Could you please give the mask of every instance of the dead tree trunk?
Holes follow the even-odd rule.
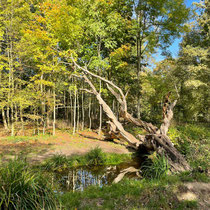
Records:
[[[85,74],[84,73],[83,77],[85,80],[90,86],[92,90],[87,92],[94,94],[96,97],[99,103],[103,108],[103,109],[110,121],[108,122],[110,125],[113,133],[120,138],[124,139],[132,148],[137,149],[141,143],[138,139],[137,139],[131,134],[124,130],[124,129],[121,123],[119,122],[110,108],[107,104],[102,98],[100,93],[98,92],[97,91],[95,87]]]
[[[173,116],[173,109],[176,104],[177,99],[173,103],[169,103],[165,111],[164,116],[163,123],[159,129],[155,126],[150,123],[145,122],[139,119],[132,117],[132,115],[127,112],[127,108],[126,95],[124,95],[122,90],[112,82],[89,71],[88,71],[86,67],[82,67],[77,64],[72,57],[73,64],[83,72],[83,76],[82,76],[89,85],[92,90],[86,90],[86,91],[95,95],[99,103],[103,108],[104,111],[109,119],[108,123],[110,127],[109,133],[115,137],[113,138],[118,138],[125,141],[134,149],[138,149],[140,145],[144,145],[147,149],[155,151],[159,154],[163,155],[163,153],[167,157],[168,161],[171,166],[171,171],[184,171],[190,169],[189,165],[185,159],[177,150],[173,145],[167,135],[168,127],[169,129],[170,122]],[[99,92],[98,92],[93,84],[87,76],[88,75],[97,78],[106,83],[108,88],[118,101],[120,105],[120,113],[121,117],[135,125],[140,127],[146,130],[148,134],[144,136],[140,135],[136,138],[131,134],[125,131],[121,123],[119,122],[109,106],[107,104],[102,98]],[[116,89],[119,93],[115,92]]]

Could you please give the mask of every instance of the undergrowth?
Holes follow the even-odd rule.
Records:
[[[87,154],[83,155],[75,155],[68,157],[67,156],[58,154],[47,160],[42,164],[42,168],[49,171],[61,171],[68,168],[83,166],[92,166],[111,165],[115,165],[120,163],[123,162],[131,160],[131,155],[129,154],[122,154],[108,153],[104,153],[101,148],[97,147],[88,152]]]
[[[0,172],[0,209],[19,209],[23,210],[34,209],[56,209],[56,204],[57,200],[55,195],[53,191],[49,185],[47,179],[42,176],[41,177],[41,173],[35,172],[30,169],[28,164],[24,160],[16,159],[17,160],[12,160],[5,164],[1,165]]]
[[[152,179],[159,179],[164,177],[168,174],[170,167],[167,160],[164,155],[165,154],[160,155],[156,154],[156,152],[153,153],[153,154],[147,157],[146,161],[144,161],[141,167],[143,177],[149,178]]]
[[[169,130],[169,136],[172,141],[177,149],[182,153],[190,164],[194,171],[201,172],[206,172],[209,170],[210,154],[210,129],[207,127],[203,125],[196,124],[187,124],[185,125],[180,125],[175,127],[171,127]]]

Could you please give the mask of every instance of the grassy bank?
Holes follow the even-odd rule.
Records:
[[[108,153],[104,153],[101,148],[97,147],[96,147],[84,155],[74,155],[69,157],[62,155],[55,155],[51,158],[46,160],[42,165],[42,169],[50,171],[57,171],[69,168],[83,166],[91,166],[112,165],[116,165],[126,161],[130,161],[132,159],[132,155],[130,154],[122,154]]]
[[[161,180],[152,180],[144,179],[140,181],[130,180],[127,179],[117,184],[113,184],[110,186],[106,186],[102,188],[95,187],[91,187],[87,189],[83,192],[76,192],[74,193],[70,192],[63,195],[60,198],[65,209],[130,209],[196,209],[198,205],[197,201],[193,200],[188,201],[184,201],[178,199],[179,195],[184,191],[182,182],[179,176],[171,176]]]

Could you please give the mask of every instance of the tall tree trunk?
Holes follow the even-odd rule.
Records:
[[[91,131],[92,126],[92,122],[91,113],[91,95],[89,98],[89,108],[88,112],[89,122],[89,128]]]
[[[23,135],[24,135],[24,126],[23,113],[22,107],[20,105],[20,117],[21,123],[22,129],[21,127]]]
[[[72,90],[69,90],[70,102],[70,123],[72,128],[73,126],[74,116],[73,118],[74,112],[73,101],[73,97],[71,91]]]
[[[54,87],[53,94],[53,105],[54,103],[53,108],[53,136],[55,136],[55,132],[56,120],[56,96],[55,89]]]
[[[98,136],[100,137],[101,136],[102,122],[102,110],[103,112],[102,107],[100,104],[99,118],[99,129]],[[100,79],[100,89],[99,92],[101,96],[101,84],[102,86],[101,81]]]
[[[13,102],[11,105],[11,136],[14,136],[14,130],[15,132],[14,123],[14,111]]]
[[[84,130],[84,125],[85,117],[84,104],[84,93],[82,90],[82,130]]]
[[[76,101],[77,97],[76,99],[77,93],[77,91],[75,87],[74,95],[75,99],[74,97],[74,111],[73,124],[73,136],[75,134],[76,128],[76,105],[77,99]]]
[[[79,122],[80,118],[80,112],[79,99],[79,93],[78,91],[77,98],[77,133],[79,131],[80,121]]]
[[[2,114],[3,122],[5,130],[9,131],[7,130],[9,130],[5,116],[4,106],[2,109]]]

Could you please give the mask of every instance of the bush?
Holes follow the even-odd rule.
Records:
[[[85,159],[87,160],[87,165],[94,165],[94,166],[98,165],[102,165],[104,164],[106,160],[105,155],[105,153],[103,153],[102,149],[98,147],[95,148],[91,150],[85,155]]]
[[[56,200],[55,195],[53,191],[49,186],[47,180],[38,173],[31,170],[28,166],[25,161],[18,159],[17,160],[13,160],[8,163],[4,164],[0,169],[0,209],[19,209],[23,210],[34,209],[56,209]]]
[[[69,161],[67,157],[65,155],[57,154],[58,155],[53,155],[53,157],[52,157],[46,161],[43,165],[44,169],[47,170],[57,171],[62,170],[68,167],[68,163]]]
[[[143,164],[141,168],[143,176],[147,178],[159,179],[166,176],[169,171],[169,165],[167,160],[164,155],[165,154],[159,155],[158,156],[155,152],[152,156],[148,156],[148,158]]]

